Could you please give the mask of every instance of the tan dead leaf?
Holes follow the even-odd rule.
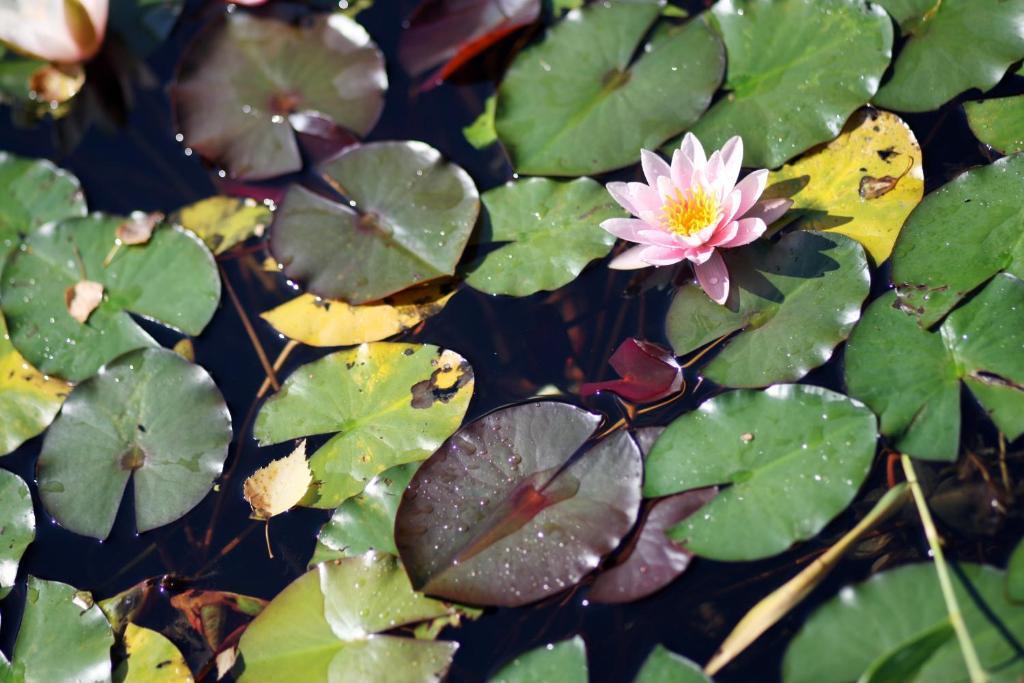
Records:
[[[220,681],[229,673],[234,666],[237,658],[238,651],[236,647],[231,647],[217,654],[215,659],[217,670],[217,680]]]
[[[65,300],[68,312],[77,322],[85,324],[92,312],[98,307],[102,300],[104,289],[103,285],[94,281],[83,280],[68,288],[65,293]]]
[[[116,236],[123,245],[131,245],[144,244],[149,241],[156,226],[164,218],[163,214],[158,212],[150,213],[136,211],[131,214],[129,219],[117,227]]]
[[[187,360],[194,363],[195,361],[195,352],[194,345],[191,339],[187,337],[180,339],[174,346],[173,350]]]
[[[304,496],[314,480],[306,459],[305,440],[302,440],[290,455],[272,462],[255,472],[244,482],[243,492],[245,500],[252,506],[254,518],[265,520],[287,511],[296,505]]]
[[[37,69],[30,75],[28,86],[30,91],[36,100],[47,103],[54,107],[70,100],[80,91],[85,82],[85,71],[81,64],[51,64],[47,63]]]

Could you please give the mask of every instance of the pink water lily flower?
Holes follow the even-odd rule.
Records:
[[[108,0],[0,0],[0,44],[5,44],[20,53],[52,62],[63,63],[76,63],[86,61],[97,52],[104,39],[108,16]]]
[[[679,149],[674,151],[671,166],[653,151],[641,150],[641,163],[647,182],[612,182],[606,186],[613,198],[635,218],[606,219],[600,226],[615,236],[639,245],[624,252],[611,262],[610,268],[625,269],[671,265],[686,260],[691,261],[700,286],[716,303],[725,304],[729,293],[729,275],[724,261],[718,250],[746,245],[761,236],[769,224],[786,212],[792,202],[785,199],[758,201],[765,187],[768,170],[756,170],[737,182],[742,163],[743,147],[740,136],[731,138],[708,158],[701,144],[694,135],[687,132]]]

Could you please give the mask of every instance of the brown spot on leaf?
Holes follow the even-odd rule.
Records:
[[[156,226],[165,217],[161,212],[146,213],[137,211],[132,213],[130,218],[118,226],[115,237],[124,245],[133,245],[144,244],[149,241]]]
[[[120,459],[119,465],[121,469],[130,472],[138,469],[145,463],[145,456],[141,449],[134,447],[122,455]]]
[[[85,324],[93,311],[102,303],[104,288],[102,284],[87,280],[83,280],[65,290],[65,302],[69,315],[80,323]]]

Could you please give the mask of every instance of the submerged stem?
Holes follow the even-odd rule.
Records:
[[[956,633],[964,660],[972,683],[987,683],[990,679],[981,664],[960,610],[941,546],[940,538],[915,472],[911,458],[905,454],[901,454],[901,462],[917,508],[933,558],[940,585],[951,623]]]

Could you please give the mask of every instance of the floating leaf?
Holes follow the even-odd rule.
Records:
[[[458,645],[452,642],[411,639],[385,634],[397,627],[415,624],[451,614],[456,609],[413,592],[400,564],[390,555],[369,553],[361,556],[320,564],[294,581],[277,596],[247,628],[240,641],[240,653],[245,666],[238,680],[242,683],[290,683],[294,681],[358,681],[368,683],[414,683],[443,678]]]
[[[459,427],[473,392],[473,370],[457,353],[430,345],[377,342],[334,353],[297,369],[285,382],[281,391],[266,402],[256,418],[254,433],[261,446],[319,434],[336,434],[314,453],[309,462],[316,482],[306,505],[323,508],[335,508],[345,500],[362,492],[371,478],[396,465],[423,460]]]
[[[213,196],[180,209],[171,219],[199,236],[214,254],[221,254],[253,236],[261,236],[265,228],[270,222],[272,215],[268,207],[252,199],[221,196]]]
[[[571,639],[537,648],[521,655],[507,664],[489,679],[489,683],[548,683],[554,681],[561,683],[588,683],[588,672],[586,650],[583,639],[578,635]]]
[[[711,679],[706,676],[698,665],[658,644],[647,658],[633,683],[711,683]]]
[[[628,337],[616,350],[609,359],[609,363],[621,379],[594,383],[587,383],[580,386],[580,396],[587,397],[602,391],[609,391],[629,401],[639,403],[654,402],[679,391],[683,382],[683,371],[671,352],[655,344]]]
[[[863,401],[879,415],[882,433],[892,440],[896,449],[918,458],[954,461],[960,448],[960,380],[968,386],[1002,432],[1014,439],[1024,431],[1024,355],[1019,352],[1024,346],[1024,282],[1006,273],[996,277],[970,302],[952,313],[935,333],[922,330],[913,317],[896,308],[894,294],[887,294],[872,304],[850,338],[845,359],[846,382],[851,395]]]
[[[290,510],[304,497],[313,481],[312,473],[306,459],[305,440],[302,440],[291,454],[283,458],[275,460],[255,472],[246,479],[243,486],[243,496],[252,508],[255,518],[264,520]]]
[[[484,104],[484,110],[472,124],[463,128],[463,134],[467,142],[476,149],[483,149],[498,141],[497,132],[495,128],[495,122],[497,99],[496,94],[488,97]]]
[[[814,150],[768,176],[769,193],[776,197],[790,197],[794,203],[789,214],[800,228],[840,233],[859,241],[877,264],[885,261],[889,256],[903,223],[923,196],[924,186],[921,149],[911,129],[898,117],[888,112],[865,108],[850,118],[840,136],[831,142]]]
[[[968,171],[936,191],[929,194],[909,218],[894,248],[892,278],[896,286],[901,308],[918,316],[921,327],[929,327],[939,320],[963,298],[1002,269],[1024,278],[1024,215],[1020,199],[1024,194],[1024,155],[1002,158],[990,165]]]
[[[86,591],[79,591],[70,585],[29,576],[27,582],[27,596],[11,664],[0,655],[0,679],[12,683],[72,681],[83,683],[100,683],[111,680],[110,649],[114,642],[110,626],[99,607],[93,603],[92,596]]]
[[[343,14],[316,14],[297,25],[244,12],[231,12],[210,27],[185,54],[173,92],[184,143],[238,179],[259,180],[301,170],[302,160],[295,130],[312,116],[363,137],[374,126],[382,110],[387,81],[382,55],[363,28]]]
[[[514,606],[529,603],[570,587],[596,567],[602,556],[613,550],[632,527],[638,512],[642,467],[638,446],[622,431],[598,443],[578,457],[574,457],[596,429],[601,418],[575,406],[553,402],[536,402],[503,408],[463,427],[420,467],[404,493],[395,524],[395,541],[415,589],[469,604]]]
[[[47,433],[38,462],[38,482],[41,500],[49,513],[64,527],[77,533],[103,539],[109,534],[129,478],[134,482],[135,522],[141,533],[178,519],[201,501],[221,471],[232,435],[230,416],[222,396],[206,371],[165,348],[132,351],[107,365],[99,375],[75,387],[62,412]]]
[[[590,261],[607,255],[615,241],[614,236],[598,227],[603,220],[625,215],[601,184],[587,177],[565,182],[541,178],[533,178],[508,183],[485,193],[482,198],[490,220],[478,241],[500,245],[469,268],[468,285],[486,293],[525,296],[544,290],[554,290],[574,280]]]
[[[1010,558],[1007,568],[1007,589],[1006,591],[1008,598],[1015,602],[1024,602],[1024,539],[1017,544]]]
[[[372,550],[398,555],[394,539],[394,523],[402,493],[420,464],[408,463],[384,471],[369,482],[363,492],[341,504],[334,512],[331,518],[320,530],[310,565],[329,560],[359,555]]]
[[[101,366],[127,351],[155,344],[148,334],[131,319],[129,312],[155,320],[191,335],[199,334],[214,313],[220,297],[220,280],[210,252],[192,235],[177,227],[161,227],[146,245],[120,248],[108,265],[103,264],[115,243],[115,233],[122,219],[97,215],[45,225],[27,236],[24,248],[13,255],[3,271],[2,295],[3,309],[14,345],[39,370],[76,382],[92,376]],[[106,295],[99,307],[90,315],[87,324],[81,324],[68,314],[65,299],[66,290],[84,279],[103,285]]]
[[[980,141],[1004,154],[1013,154],[1024,150],[1024,94],[980,101],[965,102],[964,106],[971,130]]]
[[[5,470],[0,470],[0,599],[6,597],[15,583],[20,559],[35,537],[35,516],[33,511],[31,495],[27,485],[19,476]]]
[[[856,242],[842,235],[797,231],[784,236],[775,244],[763,240],[741,250],[730,250],[724,255],[732,282],[730,299],[724,307],[714,302],[694,283],[678,289],[667,317],[667,334],[676,354],[684,355],[721,337],[735,333],[722,350],[702,371],[707,378],[726,386],[751,387],[764,386],[775,382],[796,380],[829,359],[834,348],[849,335],[860,315],[860,307],[869,290],[870,275],[864,251]]]
[[[603,172],[635,163],[641,148],[654,148],[692,124],[707,107],[725,69],[722,44],[703,17],[679,26],[666,24],[658,27],[649,42],[644,41],[661,12],[661,4],[652,0],[632,2],[597,3],[571,11],[550,30],[542,42],[519,53],[499,87],[495,125],[499,137],[520,174],[574,176]]]
[[[191,590],[171,597],[171,605],[183,615],[193,630],[202,637],[211,650],[216,651],[220,649],[223,643],[223,627],[229,612],[255,618],[267,606],[268,601],[262,599],[226,591],[204,590]]]
[[[669,536],[697,555],[725,561],[754,560],[778,554],[796,542],[812,538],[852,501],[868,472],[875,453],[877,434],[875,416],[861,404],[831,390],[805,385],[776,385],[762,392],[746,390],[727,392],[703,403],[698,410],[675,419],[658,439],[646,461],[645,497],[661,496],[705,486],[732,484],[694,515],[669,531]]]
[[[634,539],[614,565],[599,574],[588,594],[590,602],[607,603],[622,603],[635,601],[648,596],[665,587],[683,573],[689,565],[693,555],[690,551],[668,538],[666,531],[694,514],[717,495],[717,487],[709,487],[684,492],[656,500],[645,510]]]
[[[790,644],[783,663],[783,677],[786,683],[836,683],[855,680],[910,644],[922,645],[920,638],[941,629],[949,620],[934,566],[928,563],[908,565],[881,573],[860,584],[842,589],[839,595],[818,609]],[[1016,638],[1024,632],[1024,611],[1008,602],[1003,594],[1004,574],[994,568],[960,563],[959,568],[973,590],[969,593],[959,580],[954,580],[954,587],[963,617],[984,667],[993,674],[998,670],[1000,680],[1014,680],[1024,669],[1012,646],[998,630],[994,623],[977,605],[973,592]],[[915,672],[906,672],[895,680],[910,682],[969,680],[957,640],[951,637],[928,655]]]
[[[444,308],[456,291],[454,285],[447,281],[438,281],[405,290],[377,302],[355,305],[336,300],[320,299],[312,295],[304,294],[261,314],[262,318],[272,325],[277,331],[291,339],[316,347],[347,346],[385,339],[415,327]]]
[[[429,79],[428,87],[439,84],[473,58],[515,32],[538,20],[541,9],[541,0],[514,0],[498,3],[487,0],[423,0],[416,8],[404,27],[399,44],[398,57],[404,68],[414,76],[419,76],[444,63],[443,67]]]
[[[443,161],[439,152],[423,142],[377,142],[350,148],[320,169],[326,180],[350,200],[351,205],[326,199],[297,185],[290,188],[274,220],[270,249],[288,277],[303,282],[309,291],[325,298],[340,299],[357,304],[379,299],[419,283],[453,274],[479,213],[478,193],[469,175],[457,165]]]
[[[193,683],[193,676],[181,653],[173,643],[158,632],[129,623],[124,634],[124,640],[127,657],[114,673],[114,682],[119,683]]]
[[[914,2],[919,16],[901,20],[901,26],[908,21],[916,22],[908,28],[910,37],[895,60],[893,75],[878,92],[873,100],[880,106],[898,111],[919,112],[935,109],[965,90],[976,88],[986,92],[999,82],[1012,64],[1024,57],[1024,4],[1023,0],[943,0],[929,3]],[[905,17],[910,10],[903,0],[879,0],[883,8],[895,4],[897,13]]]
[[[812,146],[836,138],[848,116],[874,96],[880,79],[889,64],[893,36],[890,22],[883,9],[862,0],[731,0],[717,3],[711,11],[724,39],[729,61],[725,87],[729,91],[690,130],[709,148],[720,148],[732,135],[740,135],[744,142],[744,163],[756,167],[774,168]]]

